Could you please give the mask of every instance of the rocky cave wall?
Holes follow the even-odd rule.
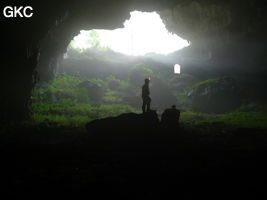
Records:
[[[243,50],[252,44],[257,51],[256,55],[265,56],[266,16],[264,2],[244,1],[240,2],[228,0],[227,1],[211,0],[148,0],[144,1],[138,0],[113,0],[89,1],[81,0],[73,1],[61,0],[59,1],[46,1],[44,2],[32,1],[27,2],[34,8],[34,17],[28,19],[22,18],[4,19],[2,16],[1,41],[2,46],[1,59],[2,63],[1,72],[1,91],[2,93],[0,101],[1,111],[1,120],[14,120],[18,121],[28,118],[30,113],[29,110],[31,91],[38,79],[40,72],[44,79],[51,77],[66,48],[71,39],[78,34],[81,29],[91,29],[95,28],[110,29],[114,29],[122,26],[125,19],[129,18],[129,13],[134,10],[147,11],[158,11],[163,19],[168,29],[191,41],[191,47],[187,53],[201,55],[206,52],[212,52],[212,58],[238,57],[239,58],[252,52]],[[8,1],[2,5],[11,5]],[[240,48],[244,54],[239,55]],[[18,1],[12,5],[20,5]],[[261,66],[265,65],[264,61]]]

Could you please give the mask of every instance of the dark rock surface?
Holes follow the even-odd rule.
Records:
[[[151,111],[143,114],[129,113],[123,114],[116,117],[111,117],[103,119],[98,119],[88,123],[86,126],[87,131],[91,134],[97,135],[99,136],[102,132],[106,136],[113,136],[120,135],[124,136],[137,135],[146,135],[152,134],[157,131],[157,130],[160,126],[160,124],[156,111]]]
[[[6,195],[10,198],[20,198],[25,197],[29,199],[68,198],[81,199],[88,198],[145,199],[196,199],[200,198],[215,199],[266,198],[266,177],[266,145],[267,139],[265,130],[245,129],[237,129],[231,133],[218,135],[213,133],[203,134],[197,129],[189,129],[184,126],[171,129],[160,126],[154,111],[146,115],[124,114],[117,117],[97,120],[87,125],[88,133],[77,129],[65,128],[33,127],[14,126],[11,130],[1,133],[0,140],[1,164],[0,168],[1,182],[1,194]]]
[[[223,113],[231,111],[240,107],[242,100],[244,97],[244,93],[241,88],[235,80],[229,77],[224,77],[222,78],[214,79],[214,81],[202,84],[196,87],[190,91],[188,95],[192,99],[192,103],[195,108],[196,109],[201,112],[212,113]]]

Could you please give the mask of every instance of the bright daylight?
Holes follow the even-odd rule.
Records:
[[[183,48],[189,46],[189,42],[181,38],[175,34],[168,32],[162,20],[159,15],[155,12],[149,13],[145,12],[134,11],[130,13],[131,15],[130,19],[124,22],[124,28],[117,29],[113,30],[90,30],[92,31],[81,30],[79,35],[75,37],[71,42],[70,46],[80,51],[96,46],[103,48],[109,48],[115,51],[128,55],[135,56],[139,56],[144,55],[148,53],[167,54],[174,52]]]

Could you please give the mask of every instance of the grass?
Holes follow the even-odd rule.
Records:
[[[62,102],[54,103],[49,103],[39,102],[34,104],[33,109],[35,109],[32,117],[34,122],[38,123],[48,123],[56,125],[65,126],[74,126],[79,127],[94,119],[104,118],[118,115],[124,113],[130,112],[139,113],[140,111],[128,105],[116,104],[90,105],[90,104],[70,102],[65,102],[63,105]],[[252,111],[248,112],[236,111],[228,113],[222,114],[208,114],[197,112],[190,111],[186,112],[181,112],[181,122],[183,123],[195,125],[199,124],[208,123],[221,122],[225,124],[238,127],[251,128],[267,128],[267,111],[263,109],[260,111]]]
[[[123,113],[132,112],[138,113],[138,110],[128,105],[117,104],[97,105],[93,105],[82,103],[70,103],[64,104],[60,103],[49,103],[39,102],[34,104],[33,109],[33,113],[32,118],[34,122],[38,124],[45,123],[49,125],[56,126],[73,126],[77,127],[85,125],[86,123],[95,119],[116,116]]]
[[[88,78],[86,81],[81,79],[79,75],[72,76],[65,73],[57,75],[54,79],[43,85],[35,88],[32,94],[32,102],[31,106],[33,122],[39,124],[44,123],[50,126],[81,126],[94,119],[116,116],[123,113],[132,112],[139,112],[138,110],[130,106],[125,102],[122,101],[123,96],[127,95],[130,86],[128,82],[118,79],[113,76],[109,76],[103,79],[93,78]],[[82,83],[87,83],[83,86],[79,85]],[[99,96],[99,100],[95,99]],[[91,84],[95,86],[90,86]]]
[[[33,102],[31,106],[32,110],[32,116],[33,122],[40,124],[44,123],[53,126],[82,126],[91,120],[119,115],[119,114],[132,112],[139,113],[140,111],[130,106],[125,101],[123,104],[123,97],[129,95],[127,92],[131,90],[131,83],[118,79],[113,76],[109,76],[103,79],[92,78],[87,80],[91,83],[101,86],[104,92],[99,96],[101,97],[99,101],[92,100],[99,93],[91,91],[92,88],[80,88],[79,84],[83,82],[78,76],[72,76],[65,74],[59,74],[56,78],[50,81],[46,86],[40,87],[36,87],[32,95]],[[244,106],[237,111],[218,115],[195,112],[181,112],[181,122],[188,124],[201,124],[206,123],[221,122],[227,125],[249,128],[267,128],[267,105],[254,104]],[[221,79],[218,78],[213,78],[202,81],[179,92],[173,92],[180,104],[180,110],[190,110],[193,106],[188,94],[191,90],[209,83],[215,83]]]
[[[189,124],[201,124],[206,123],[221,122],[225,124],[242,128],[267,128],[267,112],[245,112],[236,111],[232,112],[223,114],[207,114],[195,112],[182,112],[181,115],[181,122]]]

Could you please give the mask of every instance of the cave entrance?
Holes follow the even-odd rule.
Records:
[[[155,12],[146,12],[134,11],[129,14],[131,15],[130,19],[124,22],[124,27],[119,29],[111,30],[81,30],[79,35],[76,36],[71,42],[68,49],[71,49],[79,51],[84,51],[89,48],[95,48],[102,51],[109,49],[121,53],[132,56],[143,56],[147,54],[152,53],[166,55],[179,50],[185,47],[189,46],[189,42],[175,34],[168,32],[159,14]]]
[[[33,104],[34,118],[40,122],[46,121],[69,125],[80,125],[94,119],[115,116],[123,113],[132,112],[141,113],[141,97],[140,99],[141,87],[145,78],[151,77],[151,91],[154,109],[162,110],[172,105],[178,103],[169,81],[176,76],[173,71],[173,67],[176,63],[178,59],[173,59],[172,53],[190,45],[189,42],[172,33],[169,33],[159,15],[155,12],[149,13],[145,12],[133,11],[131,15],[130,19],[125,21],[123,28],[112,30],[82,30],[69,44],[63,60],[59,64],[56,75],[53,79],[39,87],[36,88],[33,94]]]

